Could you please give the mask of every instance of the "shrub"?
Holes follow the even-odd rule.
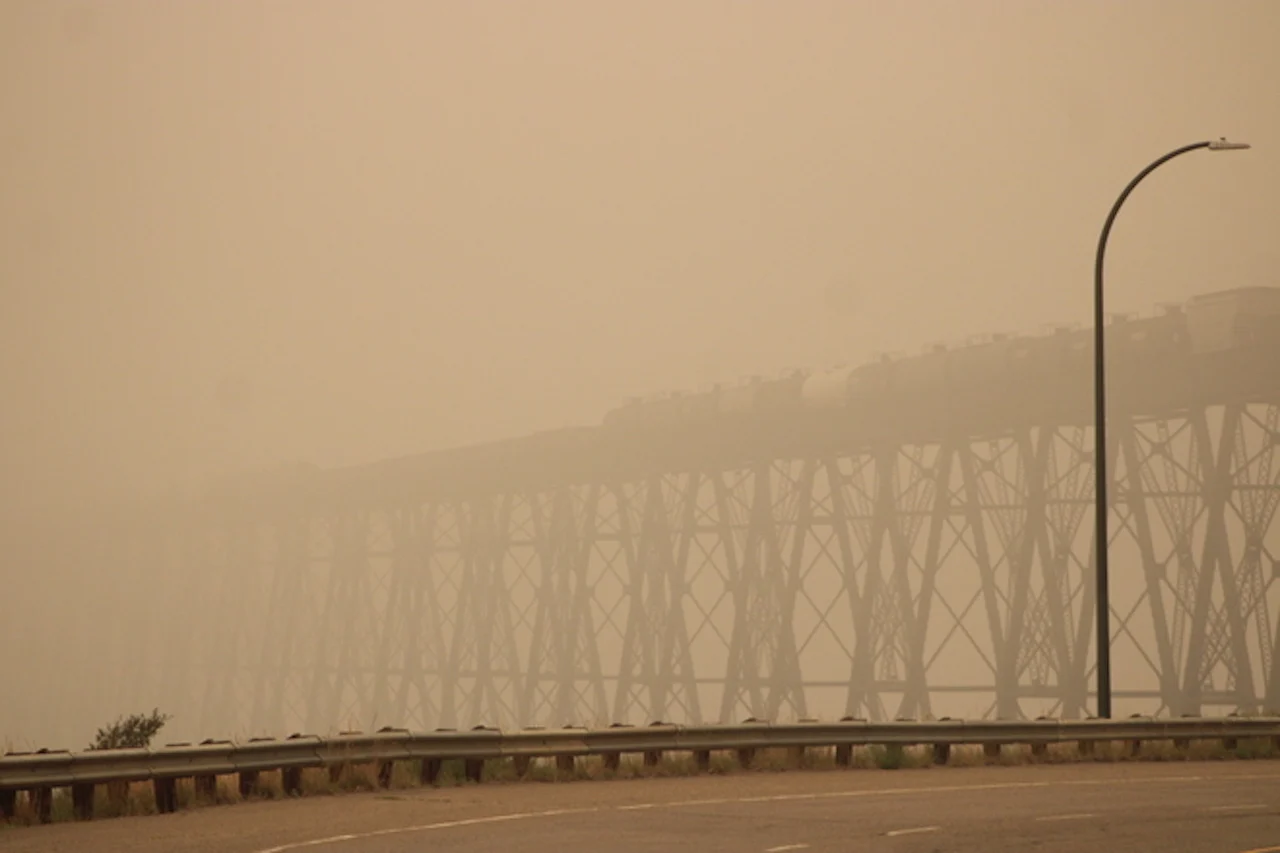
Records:
[[[150,715],[136,714],[119,718],[108,726],[98,729],[94,742],[89,746],[89,750],[103,750],[133,748],[146,748],[167,722],[171,719],[171,715],[161,714],[156,708]]]

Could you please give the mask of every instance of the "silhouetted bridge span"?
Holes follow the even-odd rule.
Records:
[[[1092,345],[1087,330],[987,339],[958,349],[630,404],[610,413],[602,425],[340,470],[295,469],[229,483],[194,504],[165,508],[136,526],[148,534],[124,538],[120,522],[95,547],[101,567],[163,592],[164,608],[120,594],[100,611],[122,626],[104,652],[122,668],[112,694],[122,705],[155,704],[186,717],[200,733],[326,731],[338,726],[445,726],[729,721],[758,718],[1086,715],[1092,703]],[[1280,410],[1280,289],[1252,288],[1207,295],[1149,317],[1109,325],[1115,680],[1118,712],[1173,713],[1280,710],[1276,647]]]

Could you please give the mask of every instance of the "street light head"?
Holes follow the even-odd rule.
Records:
[[[1215,151],[1232,150],[1242,150],[1251,148],[1250,144],[1241,142],[1231,142],[1224,138],[1209,143],[1208,148]]]

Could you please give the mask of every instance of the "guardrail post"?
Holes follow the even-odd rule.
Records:
[[[465,759],[464,764],[464,771],[466,779],[475,783],[480,783],[482,780],[483,764],[483,760],[477,759]]]
[[[426,758],[422,760],[420,772],[420,782],[425,785],[434,785],[438,778],[442,768],[442,760],[437,758]]]
[[[1090,740],[1079,740],[1077,743],[1077,749],[1079,754],[1083,757],[1088,757],[1094,755],[1095,747],[1094,741]]]
[[[376,770],[376,783],[378,787],[385,789],[390,788],[394,780],[395,758],[384,758],[377,763]],[[378,729],[377,735],[394,735],[403,737],[407,740],[410,733],[408,729],[389,726],[385,726]]]
[[[854,762],[854,744],[849,743],[845,743],[836,746],[836,765],[842,767],[851,767]],[[851,713],[846,713],[846,715],[841,717],[840,722],[868,722],[862,717],[856,717],[851,715]]]
[[[693,754],[697,769],[701,772],[707,772],[710,768],[710,762],[711,754],[710,750],[696,750]]]
[[[1002,744],[998,743],[983,743],[984,758],[988,761],[996,761],[1001,757],[1002,749]]]
[[[71,787],[73,808],[73,812],[77,820],[89,820],[93,818],[94,794],[94,784],[76,784]]]
[[[164,814],[176,811],[177,802],[176,791],[176,778],[158,778],[153,780],[153,787],[157,812]]]
[[[613,772],[620,771],[622,752],[605,752],[602,756],[604,766],[606,770]],[[609,730],[632,728],[630,724],[616,722],[609,725]]]
[[[0,790],[0,819],[8,819],[14,816],[16,808],[17,790],[5,789],[7,790]]]
[[[1032,756],[1036,758],[1042,758],[1046,756],[1048,751],[1048,744],[1044,742],[1031,742],[1030,747]]]
[[[241,771],[238,775],[238,790],[241,798],[248,798],[257,790],[259,775],[258,771]]]
[[[240,798],[247,799],[259,791],[260,770],[240,770],[237,775],[237,786]],[[252,744],[265,743],[275,741],[270,737],[251,737],[247,743]]]
[[[1234,737],[1222,737],[1222,748],[1228,752],[1233,752],[1237,750],[1238,746],[1238,739]]]
[[[52,808],[53,790],[49,787],[41,787],[29,790],[29,797],[35,812],[40,823],[50,823],[52,819]]]
[[[129,795],[130,783],[126,781],[113,781],[106,783],[107,799],[109,805],[113,813],[124,813],[127,808],[128,799]]]
[[[287,795],[301,795],[301,788],[302,768],[298,767],[281,768],[281,783],[283,792]]]
[[[193,784],[195,796],[198,800],[202,798],[209,802],[216,802],[217,780],[217,776],[206,774],[193,777]]]
[[[575,767],[575,758],[571,755],[560,755],[556,757],[556,764],[558,772],[570,774],[574,773]]]
[[[350,765],[347,761],[343,760],[328,766],[329,783],[334,786],[340,782],[344,773]],[[355,730],[339,731],[339,737],[359,736],[364,732]]]
[[[740,767],[744,769],[749,769],[753,764],[756,752],[755,748],[741,748],[737,750],[737,760]]]
[[[513,757],[513,764],[515,775],[519,778],[523,779],[528,775],[531,765],[531,757],[524,755],[517,755]]]
[[[643,763],[645,767],[656,767],[660,764],[664,754],[662,750],[651,750],[643,753]],[[650,723],[650,727],[656,727],[669,725],[660,720],[655,720]]]
[[[951,750],[951,743],[933,743],[932,751],[933,763],[936,765],[946,765],[949,761]]]

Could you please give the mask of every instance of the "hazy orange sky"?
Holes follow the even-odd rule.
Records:
[[[0,347],[0,470],[8,503],[122,486],[189,483],[212,472],[298,459],[333,466],[594,421],[626,397],[799,366],[816,367],[993,331],[1037,332],[1047,322],[1089,323],[1093,249],[1104,214],[1125,182],[1148,161],[1179,144],[1226,134],[1255,144],[1247,154],[1194,154],[1163,170],[1133,197],[1115,233],[1108,266],[1111,307],[1131,312],[1217,288],[1275,283],[1280,263],[1280,2],[1154,0],[903,2],[332,2],[0,0]]]

